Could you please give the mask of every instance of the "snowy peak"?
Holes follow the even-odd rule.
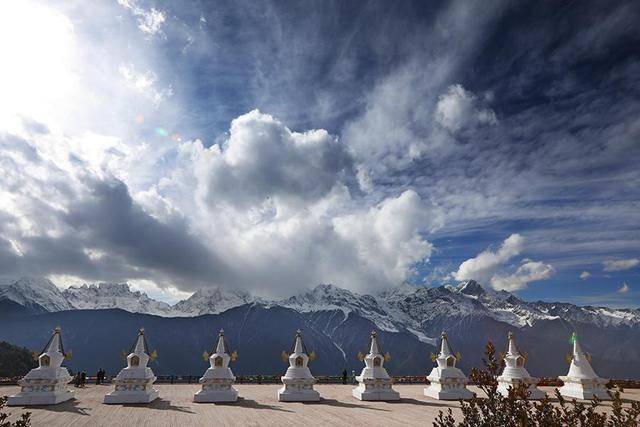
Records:
[[[200,289],[187,299],[179,302],[173,306],[174,316],[196,316],[206,314],[216,314],[241,305],[259,301],[245,291],[238,289],[228,289],[217,286],[210,288]]]
[[[379,328],[389,331],[398,331],[399,327],[394,317],[384,309],[376,298],[370,295],[362,295],[328,284],[321,284],[311,290],[283,300],[273,303],[302,312],[313,312],[322,311],[339,310],[344,313],[345,319],[350,312],[354,312],[374,322]]]
[[[59,311],[68,310],[72,308],[68,303],[60,290],[49,280],[45,278],[22,277],[16,280],[11,280],[0,283],[0,300],[8,300],[16,303],[24,307],[37,311]]]
[[[72,286],[62,292],[64,296],[73,309],[111,309],[116,308],[135,313],[143,313],[164,316],[170,316],[172,313],[172,308],[169,304],[151,299],[146,294],[139,291],[131,291],[129,285],[125,283],[100,283],[97,285],[93,284],[89,285],[86,284],[78,287]]]
[[[382,315],[387,314],[379,305],[376,299],[370,295],[362,295],[328,284],[320,284],[312,290],[286,299],[279,302],[279,304],[303,312],[310,311],[331,310],[340,309],[348,311],[354,310],[360,312],[375,312]]]
[[[486,293],[483,287],[477,282],[473,280],[470,280],[465,282],[460,283],[456,288],[457,292],[467,295],[471,296],[475,296],[477,297],[485,294]]]

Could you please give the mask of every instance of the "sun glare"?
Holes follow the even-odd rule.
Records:
[[[0,51],[2,55],[2,66],[0,72],[0,124],[7,123],[21,116],[46,122],[65,99],[65,95],[73,86],[74,76],[72,71],[73,43],[73,26],[67,17],[46,7],[25,1],[0,2]]]

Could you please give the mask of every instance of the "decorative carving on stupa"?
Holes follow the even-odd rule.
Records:
[[[433,360],[437,362],[437,366],[433,368],[427,379],[430,381],[430,385],[424,391],[424,395],[440,400],[451,400],[468,399],[472,398],[474,394],[466,388],[467,378],[461,370],[455,366],[461,357],[459,353],[453,353],[448,338],[447,333],[443,331],[441,335],[441,343],[438,355],[434,355]]]
[[[229,354],[227,342],[224,335],[224,330],[220,329],[218,338],[217,345],[211,354],[205,352],[202,357],[210,362],[210,366],[205,372],[199,381],[203,388],[194,395],[194,402],[236,402],[238,395],[238,391],[232,387],[236,379],[229,367],[229,362],[237,360],[237,352]]]
[[[508,336],[508,352],[504,357],[505,367],[502,373],[498,378],[498,386],[497,391],[503,395],[508,396],[510,386],[514,388],[520,384],[526,384],[528,392],[528,400],[538,400],[543,398],[546,394],[537,387],[538,379],[531,376],[524,366],[527,359],[526,355],[520,353],[515,342],[515,337],[513,333],[509,331]]]
[[[570,340],[573,346],[573,352],[567,357],[571,360],[568,375],[559,377],[564,384],[560,389],[560,392],[563,396],[578,399],[591,400],[594,396],[601,400],[610,400],[611,398],[605,386],[608,380],[598,377],[591,365],[591,357],[583,351],[579,343],[576,333],[574,331]]]
[[[148,403],[158,398],[159,394],[158,390],[152,388],[156,378],[151,368],[147,366],[150,360],[154,360],[157,356],[155,350],[150,356],[144,328],[140,328],[138,335],[129,353],[126,358],[127,364],[112,381],[115,386],[114,390],[106,395],[103,402],[108,404],[129,403]]]
[[[288,360],[289,366],[284,376],[281,377],[283,385],[278,391],[278,400],[290,402],[293,401],[316,401],[320,400],[320,395],[313,387],[315,380],[308,367],[309,360],[315,360],[315,352],[309,354],[303,340],[301,331],[297,329],[291,354],[283,353],[283,359]]]
[[[361,400],[400,400],[399,393],[392,389],[393,380],[388,374],[384,366],[384,361],[391,359],[388,353],[383,355],[380,348],[376,331],[372,331],[370,335],[370,341],[369,352],[365,355],[359,353],[358,358],[364,361],[365,365],[360,375],[355,377],[359,384],[352,392],[353,396]]]
[[[56,327],[51,337],[45,346],[38,359],[39,366],[33,369],[24,377],[17,382],[22,387],[20,392],[9,397],[7,403],[10,406],[50,405],[57,404],[72,399],[75,394],[66,387],[72,378],[67,369],[61,366],[64,360],[70,358],[70,352],[65,353],[62,342],[60,327]]]

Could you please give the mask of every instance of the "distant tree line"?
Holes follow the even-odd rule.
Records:
[[[0,341],[0,377],[15,377],[24,375],[37,366],[37,363],[33,353],[27,348],[16,346],[4,341]]]

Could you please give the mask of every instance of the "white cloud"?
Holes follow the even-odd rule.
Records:
[[[153,71],[149,70],[145,72],[137,72],[132,64],[121,64],[118,68],[119,73],[123,76],[129,86],[130,87],[139,93],[143,94],[156,104],[159,104],[169,98],[173,95],[173,90],[170,86],[164,89],[158,89],[157,86],[158,77]]]
[[[494,289],[499,290],[514,291],[524,289],[530,282],[542,280],[550,278],[554,274],[554,270],[551,265],[540,262],[525,260],[513,274],[505,276],[496,275],[491,279],[490,284]]]
[[[53,133],[33,134],[27,131],[0,141],[0,169],[5,185],[0,188],[0,266],[12,264],[3,272],[41,274],[66,280],[87,281],[97,280],[151,284],[169,292],[188,292],[212,283],[243,287],[263,294],[284,295],[327,281],[353,290],[370,291],[397,284],[413,276],[413,264],[429,260],[433,247],[425,237],[443,224],[439,210],[412,190],[381,196],[353,196],[345,183],[354,176],[351,160],[338,139],[321,129],[295,133],[271,116],[254,111],[234,119],[227,140],[206,149],[200,141],[129,145],[118,138],[92,133],[69,137]],[[163,243],[148,243],[159,238]],[[20,247],[21,256],[12,247]]]
[[[512,291],[523,289],[531,282],[549,278],[555,272],[551,265],[527,259],[523,259],[515,272],[511,274],[506,274],[500,271],[509,261],[523,251],[525,240],[520,234],[513,234],[504,240],[498,251],[486,250],[474,257],[463,262],[456,272],[452,273],[453,278],[459,281],[473,279],[485,284],[490,284],[494,289]]]
[[[362,268],[369,272],[373,278],[384,278],[383,280],[377,279],[378,287],[383,287],[385,283],[400,283],[408,279],[412,272],[412,265],[421,260],[428,261],[434,247],[421,236],[420,231],[432,231],[440,226],[442,219],[434,208],[423,201],[415,191],[407,190],[397,198],[390,198],[364,212],[335,218],[333,222],[335,230],[340,237],[355,247]],[[366,285],[363,283],[358,286],[364,291]]]
[[[476,256],[463,262],[459,267],[457,271],[453,273],[453,277],[458,281],[474,279],[483,283],[488,283],[496,271],[509,260],[522,252],[524,245],[524,238],[518,234],[512,234],[504,241],[498,251],[485,250]]]
[[[146,9],[140,6],[137,0],[117,0],[119,4],[130,11],[137,18],[138,28],[144,33],[150,36],[153,36],[157,34],[161,31],[162,24],[166,21],[166,16],[164,12],[158,10],[153,7]]]
[[[447,93],[440,96],[436,106],[435,117],[436,121],[445,128],[453,132],[474,124],[483,124],[496,125],[498,121],[494,111],[487,107],[482,107],[480,99],[472,93],[466,90],[460,84],[449,86]]]
[[[630,258],[632,259],[614,260],[607,260],[603,262],[603,270],[607,272],[621,271],[630,269],[640,265],[640,259],[636,258]]]
[[[341,185],[351,168],[351,159],[340,142],[324,130],[313,130],[302,133],[293,132],[273,117],[255,110],[233,120],[228,138],[222,146],[216,145],[206,149],[198,143],[182,145],[180,149],[194,164],[196,175],[204,201],[211,206],[225,204],[237,207],[249,207],[272,203],[274,198],[284,206],[289,204],[316,201],[329,194],[336,185]]]
[[[616,292],[623,294],[624,294],[628,293],[631,289],[629,285],[625,282],[624,282],[620,289]]]
[[[585,280],[589,278],[591,275],[592,274],[587,271],[582,271],[579,277],[581,280]]]

